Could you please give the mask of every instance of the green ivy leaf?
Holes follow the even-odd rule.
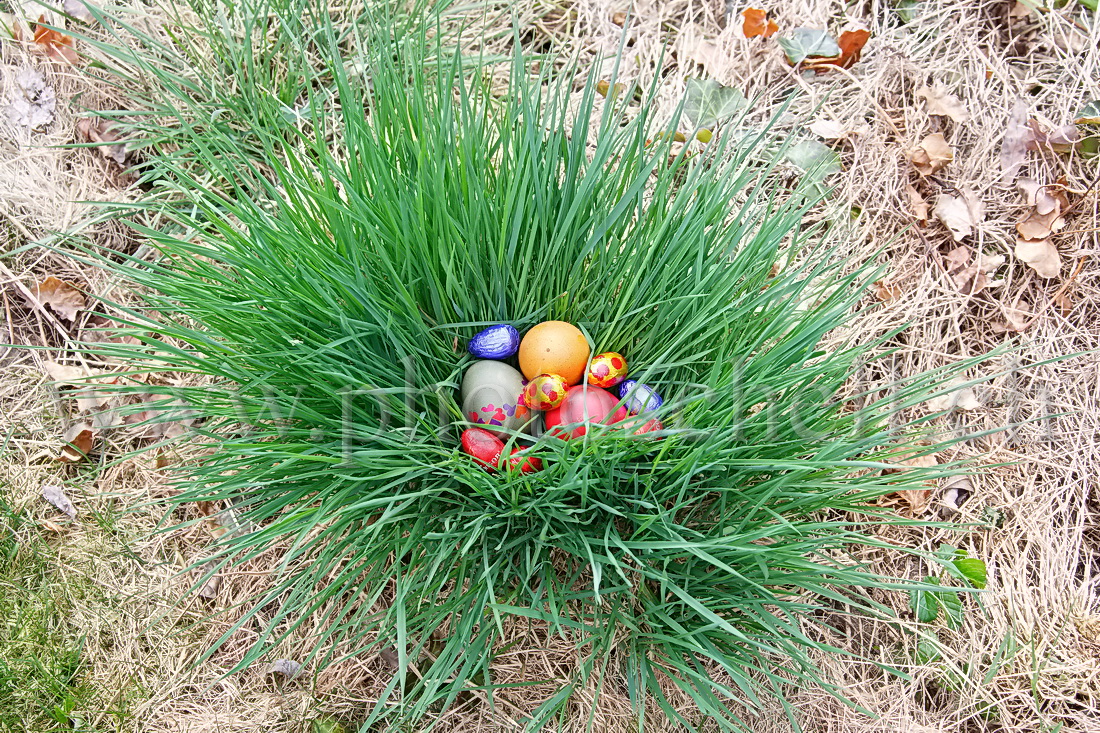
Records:
[[[964,579],[977,588],[984,589],[987,584],[987,568],[985,563],[982,559],[965,557],[953,560],[952,565],[958,571],[956,576]]]
[[[919,0],[899,0],[893,8],[903,23],[909,23],[916,17],[920,3]]]
[[[696,128],[712,128],[716,123],[739,114],[749,105],[743,93],[738,88],[725,86],[713,80],[708,79],[688,78],[686,84],[686,94],[683,112]]]
[[[810,57],[832,57],[841,55],[841,50],[832,36],[826,30],[807,28],[794,28],[789,34],[779,38],[778,41],[791,64],[798,64]]]
[[[1075,119],[1075,123],[1083,125],[1100,125],[1100,100],[1093,100],[1086,103],[1078,112]]]
[[[838,153],[824,144],[814,140],[805,140],[790,147],[786,154],[786,158],[791,164],[805,172],[812,175],[815,179],[820,180],[829,175],[843,171]]]

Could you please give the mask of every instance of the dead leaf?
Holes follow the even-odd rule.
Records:
[[[96,148],[103,157],[116,163],[121,167],[126,168],[127,155],[126,144],[121,139],[116,125],[102,118],[83,118],[78,120],[76,126],[79,136],[85,141],[96,144]],[[601,82],[604,86],[604,91],[600,93],[606,96],[607,82]],[[615,84],[616,92],[620,91],[620,84]]]
[[[947,412],[953,410],[969,411],[981,408],[983,404],[977,397],[972,386],[963,386],[968,380],[963,377],[957,377],[947,385],[948,391],[928,400],[926,404],[932,412]]]
[[[906,157],[910,160],[921,176],[926,177],[935,173],[947,166],[953,159],[954,155],[951,147],[941,133],[934,133],[925,137],[918,146],[906,151]]]
[[[220,591],[222,584],[222,579],[220,575],[215,574],[209,578],[197,592],[198,596],[205,599],[210,600],[216,599]]]
[[[625,25],[627,17],[626,13],[621,11],[613,14],[611,19],[612,23],[620,27],[626,26]]]
[[[915,96],[925,98],[929,115],[948,117],[957,123],[963,123],[969,119],[969,115],[962,103],[957,96],[949,93],[939,84],[935,84],[933,87],[923,86],[915,92]]]
[[[33,30],[33,42],[41,47],[48,57],[59,62],[74,64],[79,60],[79,54],[73,49],[73,38],[45,25],[45,15],[41,15]]]
[[[1006,125],[1005,135],[1002,144],[1000,155],[1002,179],[1007,181],[1014,177],[1026,159],[1031,131],[1027,124],[1028,116],[1028,104],[1020,98],[1014,105]]]
[[[91,452],[93,446],[95,430],[93,425],[89,422],[83,422],[71,426],[62,438],[66,443],[57,458],[60,463],[75,463],[84,461]]]
[[[5,108],[9,121],[13,126],[24,127],[31,131],[39,132],[44,130],[54,121],[56,106],[56,94],[54,88],[48,85],[40,72],[27,68],[17,73],[14,80],[17,88],[22,92]]]
[[[62,534],[66,532],[66,528],[63,526],[49,519],[42,519],[40,522],[41,526],[48,531],[57,534]]]
[[[859,60],[863,48],[870,37],[870,31],[865,25],[853,21],[846,25],[835,42],[836,54],[828,55],[824,53],[808,53],[803,61],[803,67],[818,72],[827,71],[829,67],[849,68]],[[822,51],[826,45],[821,45]],[[792,59],[792,63],[797,63]]]
[[[768,38],[775,34],[778,30],[777,24],[772,20],[768,19],[766,11],[750,7],[741,12],[744,20],[742,29],[746,38],[750,38],[760,36],[764,38]]]
[[[956,242],[960,242],[972,233],[973,227],[984,220],[984,206],[970,190],[960,187],[958,196],[945,193],[939,194],[934,210],[936,217],[947,226]]]
[[[299,675],[302,669],[301,665],[293,660],[285,659],[278,659],[269,666],[268,674],[276,675],[280,675],[288,679],[293,679]]]
[[[995,287],[1002,285],[1003,281],[991,279],[991,274],[1005,263],[1005,257],[1001,255],[988,256],[980,253],[977,259],[971,264],[971,250],[965,246],[959,246],[950,251],[945,257],[946,267],[948,273],[959,292],[968,295],[975,295],[988,288]]]
[[[1057,277],[1061,269],[1061,258],[1055,245],[1048,239],[1033,241],[1018,239],[1014,252],[1017,258],[1032,268],[1040,277],[1047,278]]]
[[[1073,301],[1067,293],[1063,292],[1059,292],[1054,297],[1052,302],[1059,310],[1062,316],[1067,317],[1070,315],[1074,307]]]
[[[32,293],[38,304],[48,306],[62,318],[71,321],[75,319],[77,312],[85,308],[86,304],[85,298],[74,285],[55,277],[51,276],[33,286]]]
[[[893,284],[887,284],[882,280],[873,282],[874,292],[877,299],[888,304],[897,301],[903,293],[902,289],[899,285]]]
[[[906,184],[906,192],[912,212],[919,224],[926,225],[930,218],[930,207],[920,194],[915,187],[910,184]]]
[[[1035,119],[1029,119],[1027,123],[1030,133],[1025,142],[1027,149],[1035,151],[1045,148],[1058,153],[1067,153],[1073,151],[1080,141],[1081,137],[1075,125],[1070,123],[1050,130]]]
[[[120,378],[116,375],[101,376],[104,372],[94,371],[89,372],[83,368],[61,365],[52,361],[47,361],[42,366],[51,379],[63,385],[75,388],[70,392],[66,392],[66,396],[72,396],[76,401],[79,414],[94,411],[107,406],[115,396],[115,392],[98,390],[95,385],[117,385]]]
[[[89,4],[83,0],[64,0],[63,8],[65,13],[74,19],[89,23],[94,20]]]
[[[77,510],[65,493],[61,487],[50,485],[42,485],[41,492],[42,497],[60,511],[68,516],[70,519],[75,520],[77,516]]]
[[[930,504],[931,496],[935,489],[936,482],[933,478],[925,482],[928,488],[899,490],[883,497],[886,506],[902,503],[910,516],[916,516],[925,512]],[[913,447],[899,448],[893,455],[889,461],[895,467],[882,469],[882,475],[900,474],[914,468],[918,469],[931,468],[937,466],[938,462],[934,455],[913,455],[916,451]]]
[[[1066,226],[1066,219],[1061,213],[1069,208],[1069,201],[1062,186],[1044,186],[1028,179],[1022,179],[1019,184],[1029,208],[1016,225],[1017,237],[1014,255],[1029,266],[1040,276],[1046,278],[1056,277],[1061,271],[1061,258],[1051,237]]]
[[[811,123],[807,129],[814,134],[826,140],[842,139],[852,132],[842,123],[832,120],[818,119]]]
[[[1009,11],[1007,16],[1011,19],[1017,19],[1026,17],[1032,13],[1034,9],[1033,5],[1023,2],[1017,1]]]

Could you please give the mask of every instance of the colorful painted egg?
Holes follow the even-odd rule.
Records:
[[[617,352],[606,352],[593,357],[587,375],[587,380],[589,384],[605,389],[613,387],[623,381],[627,374],[627,364],[625,358]]]
[[[471,428],[463,431],[461,438],[462,449],[490,472],[495,472],[505,447],[504,443],[493,433],[479,428]]]
[[[553,434],[564,439],[575,438],[585,435],[590,424],[597,423],[608,425],[621,421],[627,417],[627,410],[619,404],[619,399],[603,389],[583,385],[569,388],[561,405],[545,413],[546,428]],[[575,423],[581,423],[570,430],[556,429],[559,425],[568,425]]]
[[[517,445],[512,451],[509,460],[509,467],[513,470],[518,470],[524,473],[530,473],[542,470],[543,467],[541,459],[535,456],[525,454],[526,448]]]
[[[472,363],[463,377],[460,394],[463,416],[473,423],[498,426],[515,431],[525,429],[532,420],[532,412],[519,402],[524,385],[522,375],[512,367],[499,361],[483,360]]]
[[[556,374],[540,374],[529,381],[524,388],[522,395],[522,403],[531,409],[542,411],[549,410],[560,405],[564,399],[569,386],[565,383],[564,378]]]
[[[635,380],[625,380],[619,386],[618,393],[620,398],[625,398],[625,404],[632,414],[637,414],[658,409],[663,403],[663,399],[656,391],[647,385],[640,383]]]
[[[511,325],[502,324],[489,327],[479,332],[469,341],[468,348],[469,353],[479,359],[489,359],[500,360],[505,359],[515,354],[519,348],[520,338],[518,331]]]
[[[519,361],[522,372],[529,380],[540,374],[556,374],[562,376],[568,385],[576,385],[584,375],[590,353],[590,349],[582,332],[574,325],[561,321],[547,321],[536,325],[524,336],[519,348]]]

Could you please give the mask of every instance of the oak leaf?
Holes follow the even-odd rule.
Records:
[[[74,285],[53,276],[49,276],[34,286],[31,292],[37,304],[48,306],[62,318],[71,321],[75,319],[77,312],[85,308],[86,304],[85,298]]]
[[[915,96],[925,98],[928,112],[931,115],[948,117],[957,123],[963,123],[969,119],[969,114],[957,96],[949,93],[939,84],[935,84],[933,87],[923,86],[915,92]]]
[[[72,37],[66,35],[55,29],[47,27],[45,23],[45,15],[41,15],[33,30],[33,42],[41,47],[48,57],[56,61],[73,64],[79,60],[79,54],[74,50]]]

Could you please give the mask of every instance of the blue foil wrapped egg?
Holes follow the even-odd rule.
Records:
[[[655,390],[647,385],[640,383],[636,380],[629,379],[620,383],[618,390],[619,399],[625,399],[624,405],[632,414],[638,414],[658,409],[663,403],[663,399]]]
[[[513,326],[506,324],[498,324],[479,331],[468,343],[468,352],[476,358],[483,359],[502,360],[512,356],[519,350],[520,336],[518,332]]]

